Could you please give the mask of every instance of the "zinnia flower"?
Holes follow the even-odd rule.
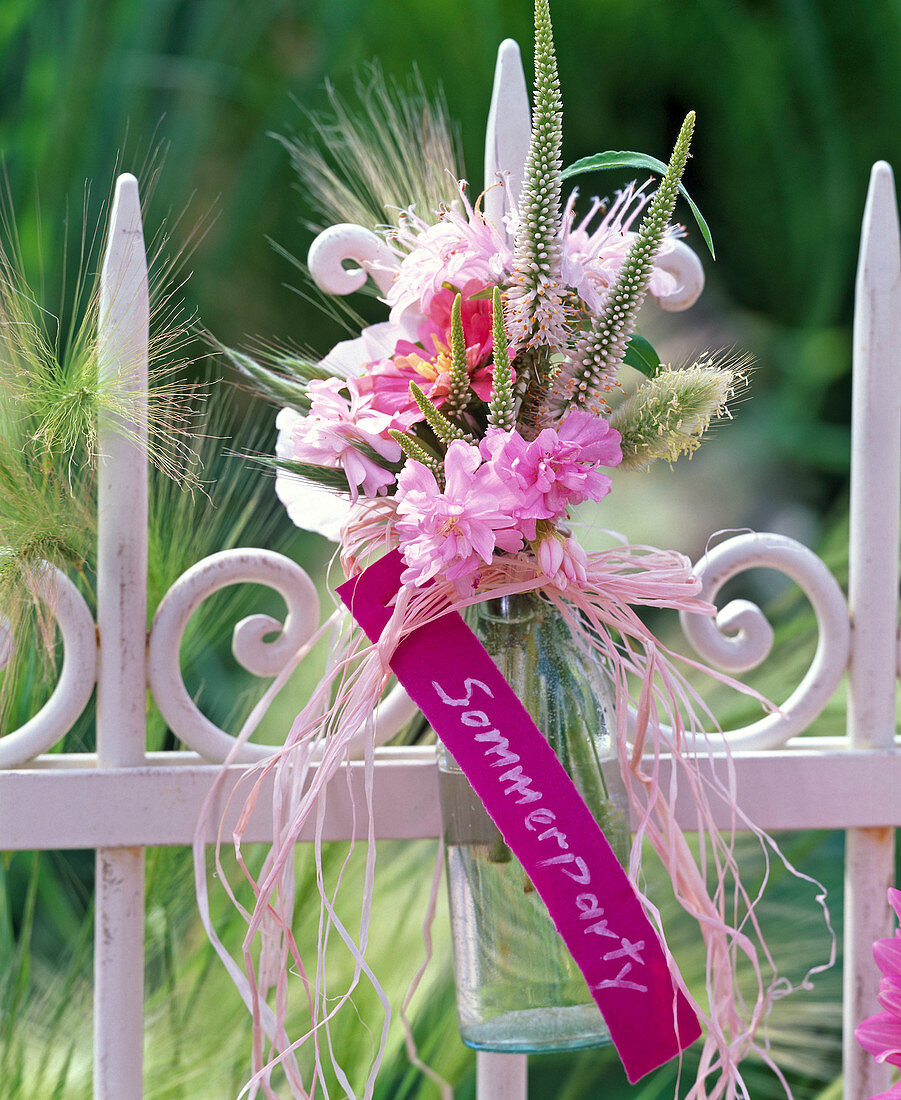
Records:
[[[511,516],[513,498],[488,465],[482,462],[478,449],[458,439],[449,445],[444,463],[446,486],[442,492],[434,475],[421,463],[408,461],[398,477],[396,531],[407,568],[401,578],[403,584],[420,586],[439,574],[455,583],[458,591],[466,593],[472,590],[474,576],[481,564],[490,562],[496,550],[514,551],[522,548],[522,535],[513,527]]]
[[[882,974],[878,996],[878,1000],[884,1011],[866,1019],[857,1027],[855,1034],[860,1045],[880,1063],[886,1062],[901,1067],[901,929],[892,937],[879,940],[873,946],[874,958]],[[901,1083],[897,1083],[888,1091],[869,1098],[869,1100],[899,1100],[901,1096]],[[895,889],[888,889],[888,899],[897,916],[901,919],[901,892]]]
[[[406,429],[424,418],[409,392],[410,381],[416,382],[435,405],[441,405],[450,393],[451,351],[451,314],[455,293],[445,287],[431,297],[429,317],[418,327],[416,343],[406,339],[398,340],[391,354],[372,366],[359,380],[360,391],[371,395],[371,408],[395,415]],[[481,290],[480,284],[469,283],[462,289],[461,316],[472,389],[483,402],[491,397],[493,368],[489,362],[493,347],[491,301],[484,299],[474,300],[468,296]]]

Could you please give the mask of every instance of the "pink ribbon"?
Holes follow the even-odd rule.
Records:
[[[659,939],[615,854],[564,768],[479,641],[456,612],[448,612],[401,639],[390,659],[390,667],[446,745],[546,904],[557,929],[582,972],[608,1026],[630,1082],[634,1082],[690,1046],[702,1034],[696,1015],[674,977]],[[336,590],[370,640],[377,643],[389,619],[404,565],[399,553],[393,551]]]

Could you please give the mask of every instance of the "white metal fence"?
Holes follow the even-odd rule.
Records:
[[[289,611],[279,638],[267,643],[274,621],[255,615],[236,627],[233,651],[242,665],[258,676],[275,676],[318,624],[318,601],[308,577],[294,562],[264,550],[236,550],[214,555],[190,569],[168,592],[146,637],[147,473],[144,447],[108,422],[101,425],[98,608],[97,625],[81,596],[65,576],[49,568],[39,586],[59,625],[65,652],[60,678],[49,703],[22,728],[0,739],[0,850],[96,848],[95,1003],[95,1097],[99,1100],[138,1100],[142,1095],[144,889],[144,849],[155,845],[190,845],[203,800],[220,771],[232,739],[201,715],[185,690],[178,664],[179,642],[192,612],[214,591],[228,584],[257,582],[281,592]],[[710,596],[734,574],[761,564],[780,570],[802,585],[817,613],[820,639],[811,668],[778,714],[727,735],[734,749],[739,799],[748,816],[765,829],[846,829],[845,952],[845,1100],[861,1100],[887,1086],[887,1071],[857,1048],[852,1028],[876,1008],[877,975],[870,944],[890,931],[886,895],[894,865],[894,827],[901,822],[901,756],[895,748],[895,698],[901,651],[898,639],[898,530],[901,459],[901,259],[895,189],[888,164],[873,168],[863,225],[854,324],[850,577],[847,602],[823,563],[803,547],[779,536],[744,535],[720,545],[700,566]],[[118,180],[103,274],[100,331],[102,368],[142,392],[146,387],[148,308],[146,262],[136,180],[127,174]],[[379,748],[375,768],[375,824],[378,837],[405,839],[439,836],[436,766],[433,749]],[[686,623],[686,632],[705,659],[734,671],[746,670],[765,658],[773,634],[759,610],[744,601],[726,606],[716,622]],[[501,50],[487,141],[487,176],[521,164],[528,117],[518,50],[508,43]],[[479,1054],[478,1087],[481,1100],[523,1100],[526,1094],[526,1057]],[[349,283],[366,279],[367,246],[356,232],[320,241],[319,268]],[[797,738],[821,710],[847,669],[850,673],[847,737],[830,739]],[[97,753],[49,754],[86,706],[96,685]],[[145,707],[148,687],[174,733],[191,751],[147,753]],[[349,806],[338,794],[329,800],[325,839],[348,839],[355,828]],[[248,842],[269,840],[270,818],[262,796],[244,837]],[[232,764],[220,797],[223,810],[244,766]],[[385,727],[396,726],[406,702],[395,697]],[[362,767],[351,762],[352,782],[362,788]],[[254,759],[267,750],[248,746],[241,759]],[[359,272],[346,272],[342,259],[360,260]],[[10,643],[0,624],[0,660]],[[687,806],[680,824],[692,827]]]

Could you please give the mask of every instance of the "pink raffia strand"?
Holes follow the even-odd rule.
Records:
[[[893,936],[878,940],[873,946],[874,958],[882,974],[878,998],[883,1011],[867,1018],[856,1028],[855,1035],[860,1045],[880,1063],[886,1062],[901,1067],[901,928]],[[901,920],[901,892],[891,887],[888,892],[888,899],[897,917]],[[901,1096],[901,1081],[888,1091],[869,1098],[869,1100],[899,1100]]]
[[[373,895],[375,848],[372,809],[373,762],[372,717],[388,680],[388,663],[400,640],[432,620],[488,598],[538,590],[559,609],[576,640],[601,656],[615,685],[619,761],[637,824],[628,871],[665,944],[658,910],[640,888],[640,863],[643,840],[648,839],[669,873],[677,901],[699,923],[708,951],[706,1010],[685,991],[707,1029],[698,1075],[685,1100],[730,1100],[750,1097],[740,1070],[741,1060],[752,1052],[771,1069],[790,1098],[791,1090],[758,1034],[774,1001],[794,988],[776,970],[756,915],[773,856],[815,888],[832,941],[829,962],[806,973],[800,987],[809,988],[811,976],[834,963],[835,945],[822,886],[793,867],[766,833],[752,824],[737,805],[734,770],[726,739],[700,732],[716,726],[709,711],[679,666],[698,670],[769,705],[758,693],[661,645],[642,622],[635,608],[648,605],[710,615],[715,608],[698,598],[699,584],[684,556],[647,547],[622,546],[586,556],[584,583],[550,584],[527,553],[496,556],[478,571],[476,592],[463,598],[449,581],[399,591],[391,618],[376,646],[347,622],[333,645],[323,680],[293,725],[283,749],[246,774],[254,783],[234,836],[237,860],[256,897],[252,914],[242,909],[227,883],[216,852],[219,876],[247,923],[242,970],[216,939],[209,918],[201,842],[195,841],[198,883],[206,927],[253,1015],[253,1076],[245,1093],[273,1096],[271,1077],[276,1064],[284,1067],[292,1097],[308,1099],[324,1081],[326,1058],[347,1093],[371,1098],[386,1042],[390,1013],[387,997],[365,960]],[[350,743],[362,727],[366,731],[364,760],[368,846],[359,924],[354,934],[336,916],[335,898],[346,863],[330,887],[322,869],[322,833],[328,784],[350,780],[346,765]],[[330,1038],[330,1022],[365,977],[376,991],[384,1011],[379,1044],[361,1095],[354,1091],[337,1062]],[[293,850],[307,822],[314,822],[314,854],[320,902],[319,949],[314,971],[305,968],[291,930],[294,904]],[[361,508],[347,527],[343,561],[350,575],[392,543],[390,502]],[[251,874],[241,855],[242,833],[267,773],[274,772],[273,845],[258,876]],[[743,885],[734,852],[737,831],[752,831],[765,853],[767,874],[753,896]],[[331,938],[340,938],[355,964],[350,988],[337,995],[328,985],[323,961],[326,946]],[[686,785],[694,802],[700,854],[696,861],[674,815],[678,784]],[[309,1028],[296,1040],[287,1036],[289,974],[293,969],[310,1017]],[[295,1060],[298,1049],[312,1043],[312,1079],[306,1092]],[[746,1000],[738,993],[738,966],[753,973],[755,994]],[[731,815],[731,828],[720,832],[713,809],[724,804]],[[707,751],[686,750],[683,732],[691,732]],[[637,712],[635,739],[629,744],[628,716],[631,703]],[[673,766],[665,786],[659,774],[664,754]],[[255,962],[253,944],[259,931],[265,946]],[[405,1032],[414,1063],[419,1064],[408,1025]],[[421,975],[420,970],[404,1004],[404,1013]],[[635,699],[630,677],[642,684]]]
[[[439,1090],[442,1100],[453,1100],[452,1086],[433,1069],[421,1060],[419,1056],[408,1014],[408,1010],[413,998],[419,987],[433,955],[432,929],[442,877],[444,858],[444,842],[439,842],[430,894],[422,929],[425,948],[425,958],[408,986],[400,1011],[400,1017],[404,1032],[406,1048],[410,1062],[434,1082]]]

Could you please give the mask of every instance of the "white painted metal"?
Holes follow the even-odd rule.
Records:
[[[891,167],[882,161],[873,167],[863,222],[855,298],[850,519],[849,600],[852,628],[847,735],[853,748],[879,750],[893,745],[896,719],[899,499],[901,492],[901,351],[898,332],[901,321],[901,253],[896,195]],[[891,933],[886,891],[894,875],[895,832],[889,829],[849,830],[846,841],[844,1038],[845,1098],[852,1100],[885,1090],[889,1082],[889,1069],[863,1052],[854,1040],[853,1028],[866,1016],[878,1011],[879,974],[872,960],[872,941]]]
[[[670,293],[659,295],[651,295],[662,309],[672,312],[686,310],[696,303],[704,288],[705,276],[703,265],[695,252],[683,240],[672,241],[672,250],[659,257],[657,263],[659,267],[673,276],[678,282],[676,289]]]
[[[817,717],[832,696],[848,664],[850,633],[847,604],[836,580],[817,556],[794,540],[776,534],[752,533],[739,535],[715,547],[701,558],[694,571],[702,580],[702,597],[712,602],[723,585],[734,576],[755,566],[775,569],[798,583],[814,608],[818,626],[818,644],[810,668],[791,696],[773,713],[750,725],[724,734],[732,749],[771,748],[785,744],[789,738],[802,732]],[[682,614],[683,631],[699,654],[711,664],[735,674],[758,666],[770,652],[774,632],[759,608],[748,601],[731,601],[713,620],[703,615]]]
[[[477,1056],[477,1095],[485,1100],[526,1100],[528,1068],[527,1056],[519,1054],[502,1054],[479,1052]]]
[[[202,802],[222,769],[192,753],[150,753],[142,768],[97,769],[95,757],[44,757],[27,767],[0,773],[0,834],[4,850],[113,846],[190,845]],[[799,739],[792,748],[734,753],[731,760],[739,803],[750,819],[766,830],[881,828],[897,823],[901,770],[901,751],[843,750],[816,739],[810,749]],[[379,750],[374,765],[374,815],[376,834],[385,839],[436,838],[441,834],[434,749],[392,747]],[[367,839],[367,815],[354,814],[343,781],[330,792],[324,820],[323,840]],[[223,835],[230,836],[246,792],[245,765],[229,767],[210,821],[217,822],[224,813]],[[248,844],[271,839],[271,779],[261,785],[257,806],[243,833]],[[696,826],[696,813],[685,790],[676,805],[676,819],[686,832]],[[355,792],[357,808],[362,804],[364,763],[359,761],[350,764],[349,787]],[[722,782],[727,776],[727,759],[721,755],[701,767],[717,769]],[[714,807],[714,819],[720,827],[731,828],[731,815],[720,805]],[[670,762],[660,760],[660,782],[668,781]],[[312,823],[300,839],[312,839]],[[215,840],[212,823],[207,839]]]
[[[499,47],[491,101],[486,129],[484,168],[484,194],[483,207],[487,219],[507,233],[508,241],[512,242],[512,236],[505,221],[506,215],[511,214],[519,198],[523,181],[524,167],[531,138],[531,120],[528,94],[518,43],[508,38]]]
[[[145,849],[116,846],[98,849],[96,854],[94,964],[94,1100],[140,1100],[143,1096],[143,1029],[145,892],[144,887]]]
[[[167,593],[157,609],[149,639],[147,672],[149,685],[160,712],[173,732],[187,745],[209,761],[223,763],[235,747],[235,737],[216,726],[199,710],[183,683],[179,658],[182,639],[191,616],[210,595],[228,585],[244,583],[263,584],[281,593],[288,610],[284,624],[268,615],[252,615],[243,620],[234,627],[232,651],[239,664],[257,677],[275,677],[285,670],[319,627],[320,602],[314,585],[305,571],[292,560],[271,551],[256,548],[224,551],[210,556],[188,569]],[[395,686],[380,706],[369,732],[378,747],[388,741],[419,712],[402,688]],[[236,762],[252,763],[273,754],[273,747],[247,742],[230,758]],[[363,729],[348,749],[352,757],[362,755]]]
[[[130,174],[118,178],[111,216],[107,251],[102,270],[98,338],[99,374],[113,388],[128,411],[125,415],[105,413],[98,424],[98,568],[97,591],[100,650],[97,698],[98,753],[104,766],[128,766],[141,762],[145,748],[147,509],[147,412],[149,304],[146,261],[137,182]]]
[[[315,282],[323,292],[335,295],[346,295],[361,289],[370,276],[383,294],[390,286],[399,263],[398,259],[381,237],[370,230],[357,225],[345,223],[329,227],[315,238],[308,253],[308,267]],[[345,269],[344,261],[352,261],[359,266]]]
[[[63,573],[46,563],[33,591],[58,622],[64,649],[64,658],[59,680],[51,696],[41,710],[19,729],[0,738],[0,768],[14,767],[49,749],[71,728],[90,698],[97,675],[97,651],[95,626],[92,615],[79,591]],[[0,648],[0,669],[4,668],[12,656],[12,647],[15,643],[8,631],[2,630],[4,643]]]
[[[179,739],[209,760],[222,763],[234,746],[234,738],[220,729],[200,712],[184,685],[180,667],[180,647],[188,621],[203,601],[215,592],[232,584],[259,583],[278,591],[288,606],[284,624],[266,615],[253,615],[235,626],[232,651],[240,664],[257,676],[277,676],[319,627],[320,604],[316,589],[306,572],[285,556],[261,549],[223,551],[212,555],[191,567],[170,589],[158,607],[149,639],[148,681],[162,716]],[[235,761],[252,762],[271,754],[271,747],[247,743],[236,753]],[[267,635],[277,633],[275,640],[265,641]]]
[[[98,762],[102,767],[125,768],[142,764],[145,750],[146,724],[147,415],[149,304],[146,259],[137,180],[124,174],[117,182],[102,273],[98,331],[98,368],[101,378],[114,387],[129,408],[126,416],[103,415],[98,425],[98,624],[100,643],[96,712]],[[143,1094],[144,850],[110,847],[97,850],[95,896],[95,1055],[94,1100],[139,1100]]]

